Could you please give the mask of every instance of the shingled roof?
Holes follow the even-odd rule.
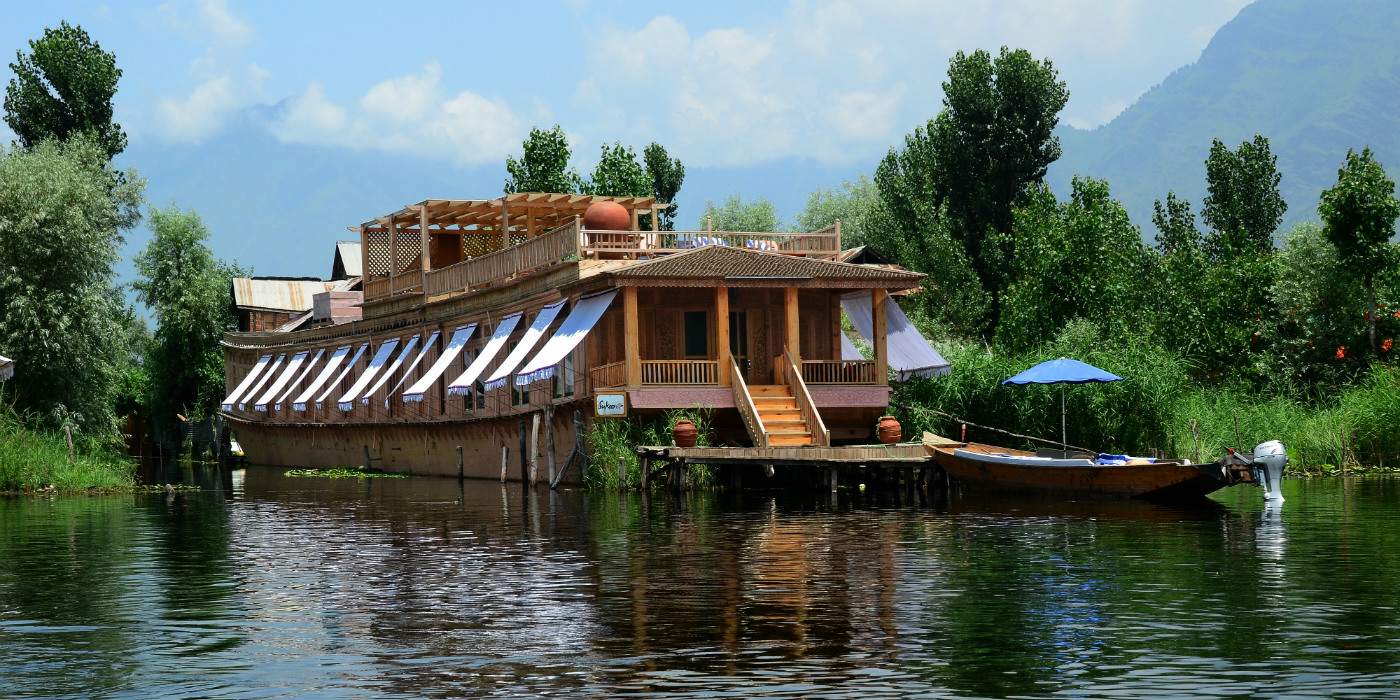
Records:
[[[860,287],[907,288],[917,286],[925,275],[903,269],[843,263],[737,247],[712,245],[628,265],[606,273],[624,284],[655,283],[662,280],[719,281],[740,281],[762,286],[777,284],[784,286]]]

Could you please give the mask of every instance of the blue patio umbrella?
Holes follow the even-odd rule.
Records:
[[[1094,366],[1072,359],[1061,358],[1038,364],[1004,381],[1002,385],[1011,384],[1080,384],[1094,382],[1104,382],[1121,381],[1122,378]],[[1062,448],[1067,449],[1065,396],[1063,385],[1061,389],[1062,417]]]

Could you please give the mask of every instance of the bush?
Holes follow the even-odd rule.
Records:
[[[620,485],[617,465],[619,457],[625,461],[628,485],[634,487],[640,484],[640,464],[635,448],[640,445],[670,445],[672,441],[671,430],[677,421],[688,418],[697,428],[697,446],[712,445],[710,439],[712,411],[708,409],[682,409],[667,411],[659,415],[618,418],[595,418],[586,434],[589,463],[589,472],[585,483],[590,488],[617,489]],[[691,466],[687,486],[703,488],[713,485],[713,473],[707,465]]]
[[[69,462],[65,436],[60,432],[30,430],[11,407],[0,408],[0,492],[29,490],[38,491],[50,486],[59,491],[72,491],[90,488],[105,490],[130,490],[135,484],[135,462],[91,437],[75,436],[76,462]]]

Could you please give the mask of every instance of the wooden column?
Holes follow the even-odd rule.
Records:
[[[642,382],[642,373],[640,361],[638,306],[638,288],[634,286],[623,287],[624,343],[626,367],[627,386],[635,388],[640,386]]]
[[[635,206],[630,209],[631,219],[631,231],[639,231],[639,211]]]
[[[422,206],[419,211],[420,239],[420,256],[423,292],[427,294],[426,277],[431,268],[428,211],[427,206]]]
[[[363,226],[359,229],[361,238],[362,278],[361,284],[363,289],[364,282],[368,280],[371,275],[369,263],[369,234]]]
[[[659,208],[654,202],[651,208],[652,223],[651,228],[652,232],[660,231],[659,218]]]
[[[395,223],[393,218],[389,217],[387,223],[389,239],[389,251],[390,267],[389,271],[390,285],[389,287],[391,295],[393,291],[393,280],[397,273],[399,267],[398,263],[397,236]]]
[[[501,205],[501,217],[500,232],[501,238],[500,249],[504,250],[510,246],[509,235],[508,208],[504,198]]]
[[[784,289],[785,297],[785,347],[791,354],[794,362],[801,362],[800,351],[800,334],[798,316],[798,288],[789,287]]]
[[[830,359],[842,360],[842,345],[841,340],[842,332],[842,308],[840,300],[841,296],[839,292],[832,291],[829,298],[830,330]]]
[[[730,386],[732,381],[731,374],[731,358],[728,291],[728,287],[716,287],[715,303],[716,345],[718,363],[717,372],[718,381],[721,386]]]
[[[880,385],[888,385],[887,323],[886,304],[888,293],[886,289],[873,289],[871,293],[872,297],[872,310],[873,332],[872,342],[875,365],[876,382]]]
[[[536,220],[535,219],[535,210],[532,208],[527,208],[527,238],[534,238],[538,233]]]

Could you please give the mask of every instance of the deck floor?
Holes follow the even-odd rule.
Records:
[[[673,460],[688,464],[766,464],[792,466],[818,466],[832,464],[888,464],[897,463],[911,466],[928,462],[931,458],[923,442],[891,444],[824,447],[817,446],[759,447],[705,447],[641,446],[636,449],[641,457],[658,460]]]

